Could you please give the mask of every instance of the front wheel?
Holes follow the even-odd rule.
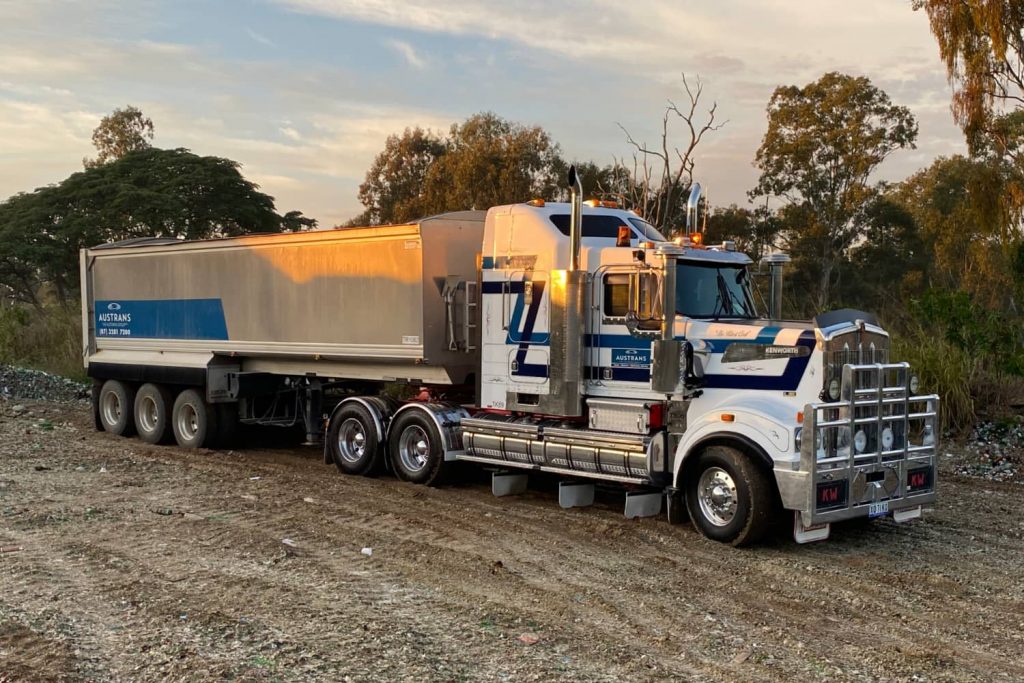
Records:
[[[706,537],[736,546],[748,545],[763,539],[770,527],[774,510],[774,496],[770,478],[748,457],[734,448],[723,446],[711,446],[699,454],[685,484],[687,508],[695,527]]]
[[[441,483],[446,473],[446,467],[441,437],[433,420],[420,410],[409,410],[399,414],[392,423],[389,436],[388,449],[393,470],[398,478],[417,484],[434,485]]]

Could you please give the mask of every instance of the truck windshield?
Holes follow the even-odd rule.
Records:
[[[677,313],[693,318],[756,318],[756,313],[749,285],[745,266],[739,265],[680,261],[678,265],[676,284]]]

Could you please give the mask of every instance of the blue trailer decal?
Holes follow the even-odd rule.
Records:
[[[141,338],[203,340],[229,340],[221,299],[206,299],[130,300],[99,300],[95,302],[95,333],[97,338]]]

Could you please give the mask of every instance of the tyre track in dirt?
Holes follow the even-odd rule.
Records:
[[[551,680],[1024,680],[1023,521],[1020,486],[954,477],[942,479],[939,506],[921,522],[902,526],[889,522],[835,529],[832,542],[803,548],[782,540],[742,552],[707,541],[685,527],[671,527],[661,519],[624,520],[616,495],[602,494],[593,509],[562,511],[547,481],[523,496],[496,500],[482,482],[428,490],[392,480],[342,477],[312,449],[255,447],[244,451],[190,452],[91,433],[86,413],[39,404],[36,416],[11,419],[0,403],[0,436],[9,440],[0,467],[0,540],[26,549],[0,557],[4,583],[17,588],[0,596],[0,671],[30,672],[27,680],[192,680],[196,678],[311,680],[438,680],[478,679]],[[33,430],[32,418],[58,416],[53,432]],[[536,646],[519,642],[522,633],[537,634]],[[42,655],[49,649],[58,654],[56,670]]]

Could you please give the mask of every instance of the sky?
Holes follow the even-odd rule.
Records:
[[[717,102],[717,122],[726,122],[697,148],[695,177],[706,187],[711,205],[744,204],[759,175],[752,160],[768,125],[764,109],[776,86],[806,84],[833,70],[866,77],[917,116],[920,130],[916,149],[895,152],[877,172],[878,179],[900,180],[939,157],[964,152],[962,136],[949,115],[950,88],[924,13],[912,11],[909,0],[563,0],[557,3],[534,0],[0,0],[0,198],[62,181],[94,153],[90,134],[105,114],[131,103],[155,122],[155,145],[240,161],[243,174],[275,198],[278,211],[300,210],[327,228],[359,214],[358,186],[388,135],[416,126],[442,131],[482,110],[549,131],[567,159],[607,163],[632,155],[622,127],[640,142],[658,143],[665,104],[686,102],[682,76],[702,82],[704,108]],[[669,137],[682,143],[683,130],[676,125]]]

